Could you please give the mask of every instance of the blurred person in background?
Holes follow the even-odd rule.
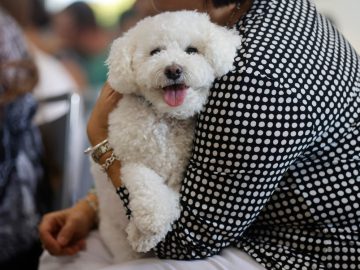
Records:
[[[42,248],[38,239],[37,226],[40,216],[37,205],[36,196],[38,184],[42,177],[43,171],[41,163],[41,153],[42,149],[40,137],[37,129],[31,124],[36,108],[36,102],[31,93],[37,82],[37,70],[26,47],[26,43],[20,30],[12,18],[5,13],[0,2],[0,127],[0,247],[0,269],[22,269],[25,265],[26,269],[37,269],[38,258]]]
[[[69,71],[66,66],[52,55],[54,47],[45,40],[43,32],[47,29],[50,17],[45,10],[43,0],[20,0],[16,1],[8,0],[0,0],[2,6],[17,22],[24,32],[29,51],[33,58],[38,70],[39,79],[32,93],[39,103],[37,111],[34,117],[34,121],[41,131],[42,139],[44,146],[44,152],[46,156],[44,160],[46,179],[41,185],[42,191],[39,195],[42,205],[43,213],[52,210],[57,209],[59,204],[61,187],[63,183],[64,175],[64,151],[58,149],[64,148],[67,138],[66,132],[67,128],[67,117],[69,110],[69,104],[68,97],[82,87]],[[81,128],[73,133],[79,141],[84,143],[86,137]],[[57,98],[60,100],[48,102],[48,100]],[[79,151],[83,147],[79,144]]]
[[[36,61],[46,61],[48,65],[46,70],[41,70],[40,73],[47,73],[40,76],[40,84],[37,88],[48,88],[46,93],[40,93],[39,94],[39,98],[43,98],[43,95],[50,96],[61,94],[67,91],[72,91],[81,89],[86,86],[86,80],[80,66],[73,62],[61,62],[54,57],[61,47],[59,44],[59,40],[54,33],[51,32],[50,25],[51,16],[47,12],[44,5],[44,0],[20,0],[16,1],[8,0],[0,0],[1,4],[7,11],[17,22],[21,27],[26,36],[26,39],[30,46],[33,54]],[[49,82],[55,78],[49,78],[49,74],[48,69],[52,70],[54,66],[58,77],[60,76],[55,85],[53,81]],[[42,89],[38,91],[34,90],[36,95],[40,92],[44,91]],[[48,85],[43,85],[45,83]],[[63,90],[58,90],[60,88]]]
[[[76,76],[74,78],[68,70],[52,54],[55,49],[52,44],[48,44],[43,35],[43,31],[48,25],[50,19],[44,7],[43,0],[20,0],[16,1],[8,0],[0,0],[2,6],[16,21],[22,29],[25,35],[30,52],[33,57],[39,72],[39,80],[33,92],[36,98],[40,101],[50,97],[54,97],[73,92],[82,87],[82,83],[77,83]],[[67,108],[66,104],[59,102],[48,105],[40,105],[35,117],[35,122],[39,125],[56,120],[67,112]]]
[[[132,27],[139,21],[144,18],[148,16],[152,16],[156,14],[156,12],[153,7],[152,2],[153,1],[145,0],[139,0],[135,2],[135,3],[131,8],[122,14],[121,15],[119,19],[118,26],[119,24],[119,36],[123,33],[127,31]]]
[[[107,31],[98,24],[94,13],[90,6],[84,2],[74,2],[59,13],[55,14],[53,18],[53,23],[54,31],[60,39],[62,49],[59,53],[62,59],[75,59],[84,70],[87,82],[87,87],[96,92],[101,88],[102,84],[106,81],[107,75],[107,68],[104,64],[108,54],[108,47],[112,38],[109,32]]]

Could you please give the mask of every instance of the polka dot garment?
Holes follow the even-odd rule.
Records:
[[[245,251],[267,269],[360,269],[360,242],[359,238],[360,212],[359,204],[360,200],[360,61],[355,52],[331,24],[318,13],[309,0],[255,0],[252,9],[236,26],[243,39],[243,44],[235,60],[236,70],[216,81],[206,106],[198,119],[192,155],[181,190],[182,215],[165,238],[155,250],[160,258],[185,259],[199,259],[219,253],[224,247],[235,246]]]

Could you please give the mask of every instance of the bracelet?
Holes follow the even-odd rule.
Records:
[[[86,197],[83,199],[86,203],[95,213],[95,217],[96,219],[95,221],[98,225],[99,221],[99,210],[98,203],[89,199],[90,198]],[[95,189],[92,189],[92,190],[87,193],[90,194],[95,194],[96,196]]]
[[[114,163],[115,160],[118,160],[117,156],[113,153],[115,152],[112,152],[111,156],[105,160],[105,163],[101,165],[103,170],[104,171],[106,172],[110,166]]]
[[[97,146],[87,148],[84,152],[84,153],[89,154],[91,153],[91,156],[94,161],[94,162],[99,163],[99,161],[102,155],[107,152],[111,150],[112,150],[108,142],[108,139],[105,139],[105,140],[96,145]]]
[[[98,212],[98,207],[97,203],[93,201],[86,197],[84,200],[90,207],[91,208],[92,208],[97,215]]]
[[[96,196],[97,196],[97,193],[95,187],[92,187],[92,189],[91,187],[87,193],[88,194],[92,194]]]
[[[106,139],[94,146],[95,147],[90,146],[85,150],[84,151],[85,154],[89,154],[91,153],[101,146],[107,143],[108,141],[107,137]]]
[[[95,213],[95,224],[99,224],[99,211],[97,203],[94,202],[87,198],[85,198],[85,202],[87,203],[90,208],[92,208]]]

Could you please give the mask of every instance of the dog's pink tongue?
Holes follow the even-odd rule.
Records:
[[[163,89],[164,91],[164,100],[168,105],[172,107],[176,107],[182,105],[184,101],[186,96],[186,92],[187,88],[184,86],[168,86]]]

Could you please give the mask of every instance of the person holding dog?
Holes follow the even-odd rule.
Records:
[[[159,259],[193,260],[211,257],[203,261],[171,261],[177,269],[215,269],[215,264],[227,269],[326,269],[357,269],[360,264],[359,250],[360,246],[359,233],[360,221],[358,199],[360,195],[359,185],[360,173],[358,163],[360,155],[360,59],[356,52],[329,22],[319,14],[310,0],[180,1],[154,0],[153,5],[158,12],[186,9],[207,12],[215,23],[238,30],[243,42],[235,60],[236,70],[215,81],[205,109],[198,117],[193,151],[181,189],[181,215],[166,237],[154,250]],[[53,255],[74,255],[84,248],[86,236],[96,224],[96,194],[91,194],[72,208],[46,215],[40,227],[41,239],[46,249]],[[107,123],[103,121],[121,98],[106,84],[91,115],[88,127],[89,141],[95,146],[107,137]],[[115,269],[165,269],[169,261],[150,259],[138,264],[131,263]],[[116,161],[109,167],[108,174],[116,188],[121,186],[120,161]],[[111,154],[110,150],[99,159],[102,164]]]

